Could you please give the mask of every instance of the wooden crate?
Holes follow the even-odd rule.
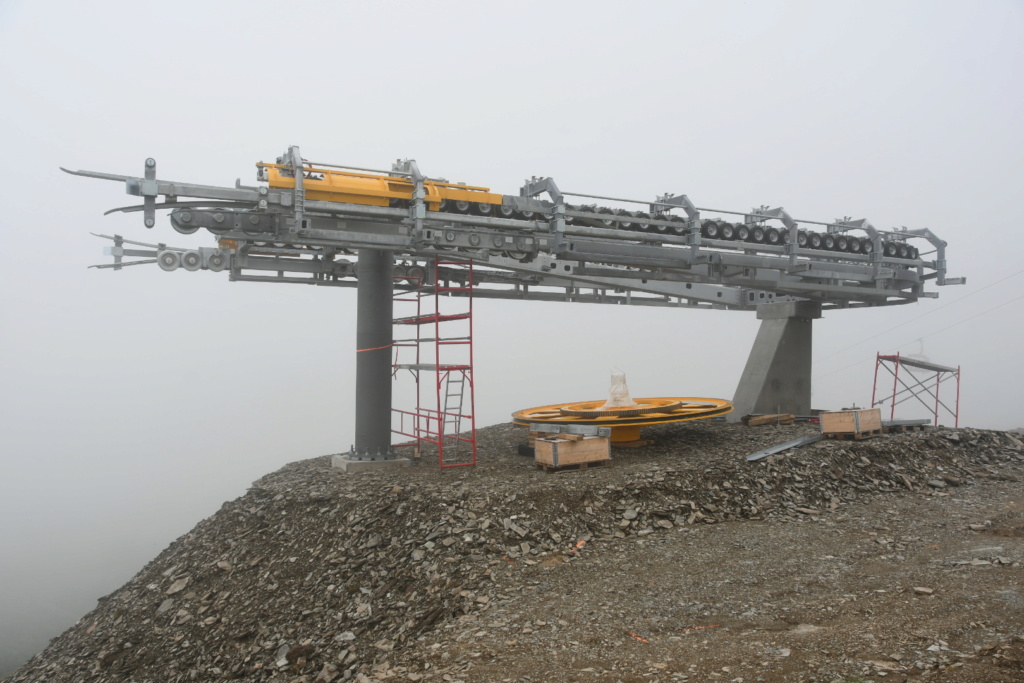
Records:
[[[832,412],[820,413],[821,432],[826,435],[844,435],[861,436],[881,433],[882,427],[880,409],[868,409]]]
[[[577,439],[575,435],[551,435],[543,438],[537,438],[534,443],[535,459],[538,464],[557,467],[610,460],[610,437],[582,437]],[[560,438],[563,436],[570,436],[572,439]]]
[[[550,433],[536,432],[530,431],[528,438],[528,446],[533,448],[538,439],[551,438],[557,437],[557,438],[569,441],[575,441],[582,440],[584,436],[576,434],[559,434]]]

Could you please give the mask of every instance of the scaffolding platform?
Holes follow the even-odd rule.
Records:
[[[946,366],[915,358],[901,356],[898,352],[894,355],[885,355],[877,353],[872,396],[872,407],[883,405],[888,401],[890,405],[890,422],[895,421],[896,406],[912,399],[921,404],[929,413],[934,426],[938,426],[940,414],[949,414],[954,420],[954,427],[958,427],[961,371],[959,367]],[[879,397],[879,369],[887,370],[893,376],[892,395]],[[941,384],[950,381],[955,382],[955,399],[951,408],[940,396]]]

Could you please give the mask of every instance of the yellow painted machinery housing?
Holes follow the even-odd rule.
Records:
[[[375,206],[390,206],[411,200],[414,186],[412,181],[404,177],[380,175],[307,166],[304,170],[303,185],[306,199]],[[459,212],[468,212],[470,206],[475,204],[492,205],[502,205],[503,195],[489,192],[489,188],[436,181],[424,181],[427,209],[433,211],[441,210],[442,206],[450,206]],[[260,180],[266,180],[272,189],[295,189],[295,178],[291,167],[287,165],[261,163],[257,164]]]

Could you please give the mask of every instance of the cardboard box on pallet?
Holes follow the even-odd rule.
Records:
[[[860,434],[874,432],[881,430],[882,426],[880,408],[820,413],[820,420],[822,434]]]
[[[585,463],[605,461],[610,459],[610,437],[586,437],[578,438],[573,435],[574,440],[559,438],[559,434],[537,439],[534,443],[535,462],[553,467],[560,467]]]

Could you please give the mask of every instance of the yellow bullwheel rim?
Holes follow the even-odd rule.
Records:
[[[589,425],[612,428],[612,441],[617,444],[640,440],[640,427],[666,423],[699,420],[727,414],[733,410],[733,404],[727,400],[711,398],[683,397],[633,398],[636,407],[601,409],[604,404],[603,400],[557,404],[525,409],[513,413],[513,423],[525,426],[534,423]]]

